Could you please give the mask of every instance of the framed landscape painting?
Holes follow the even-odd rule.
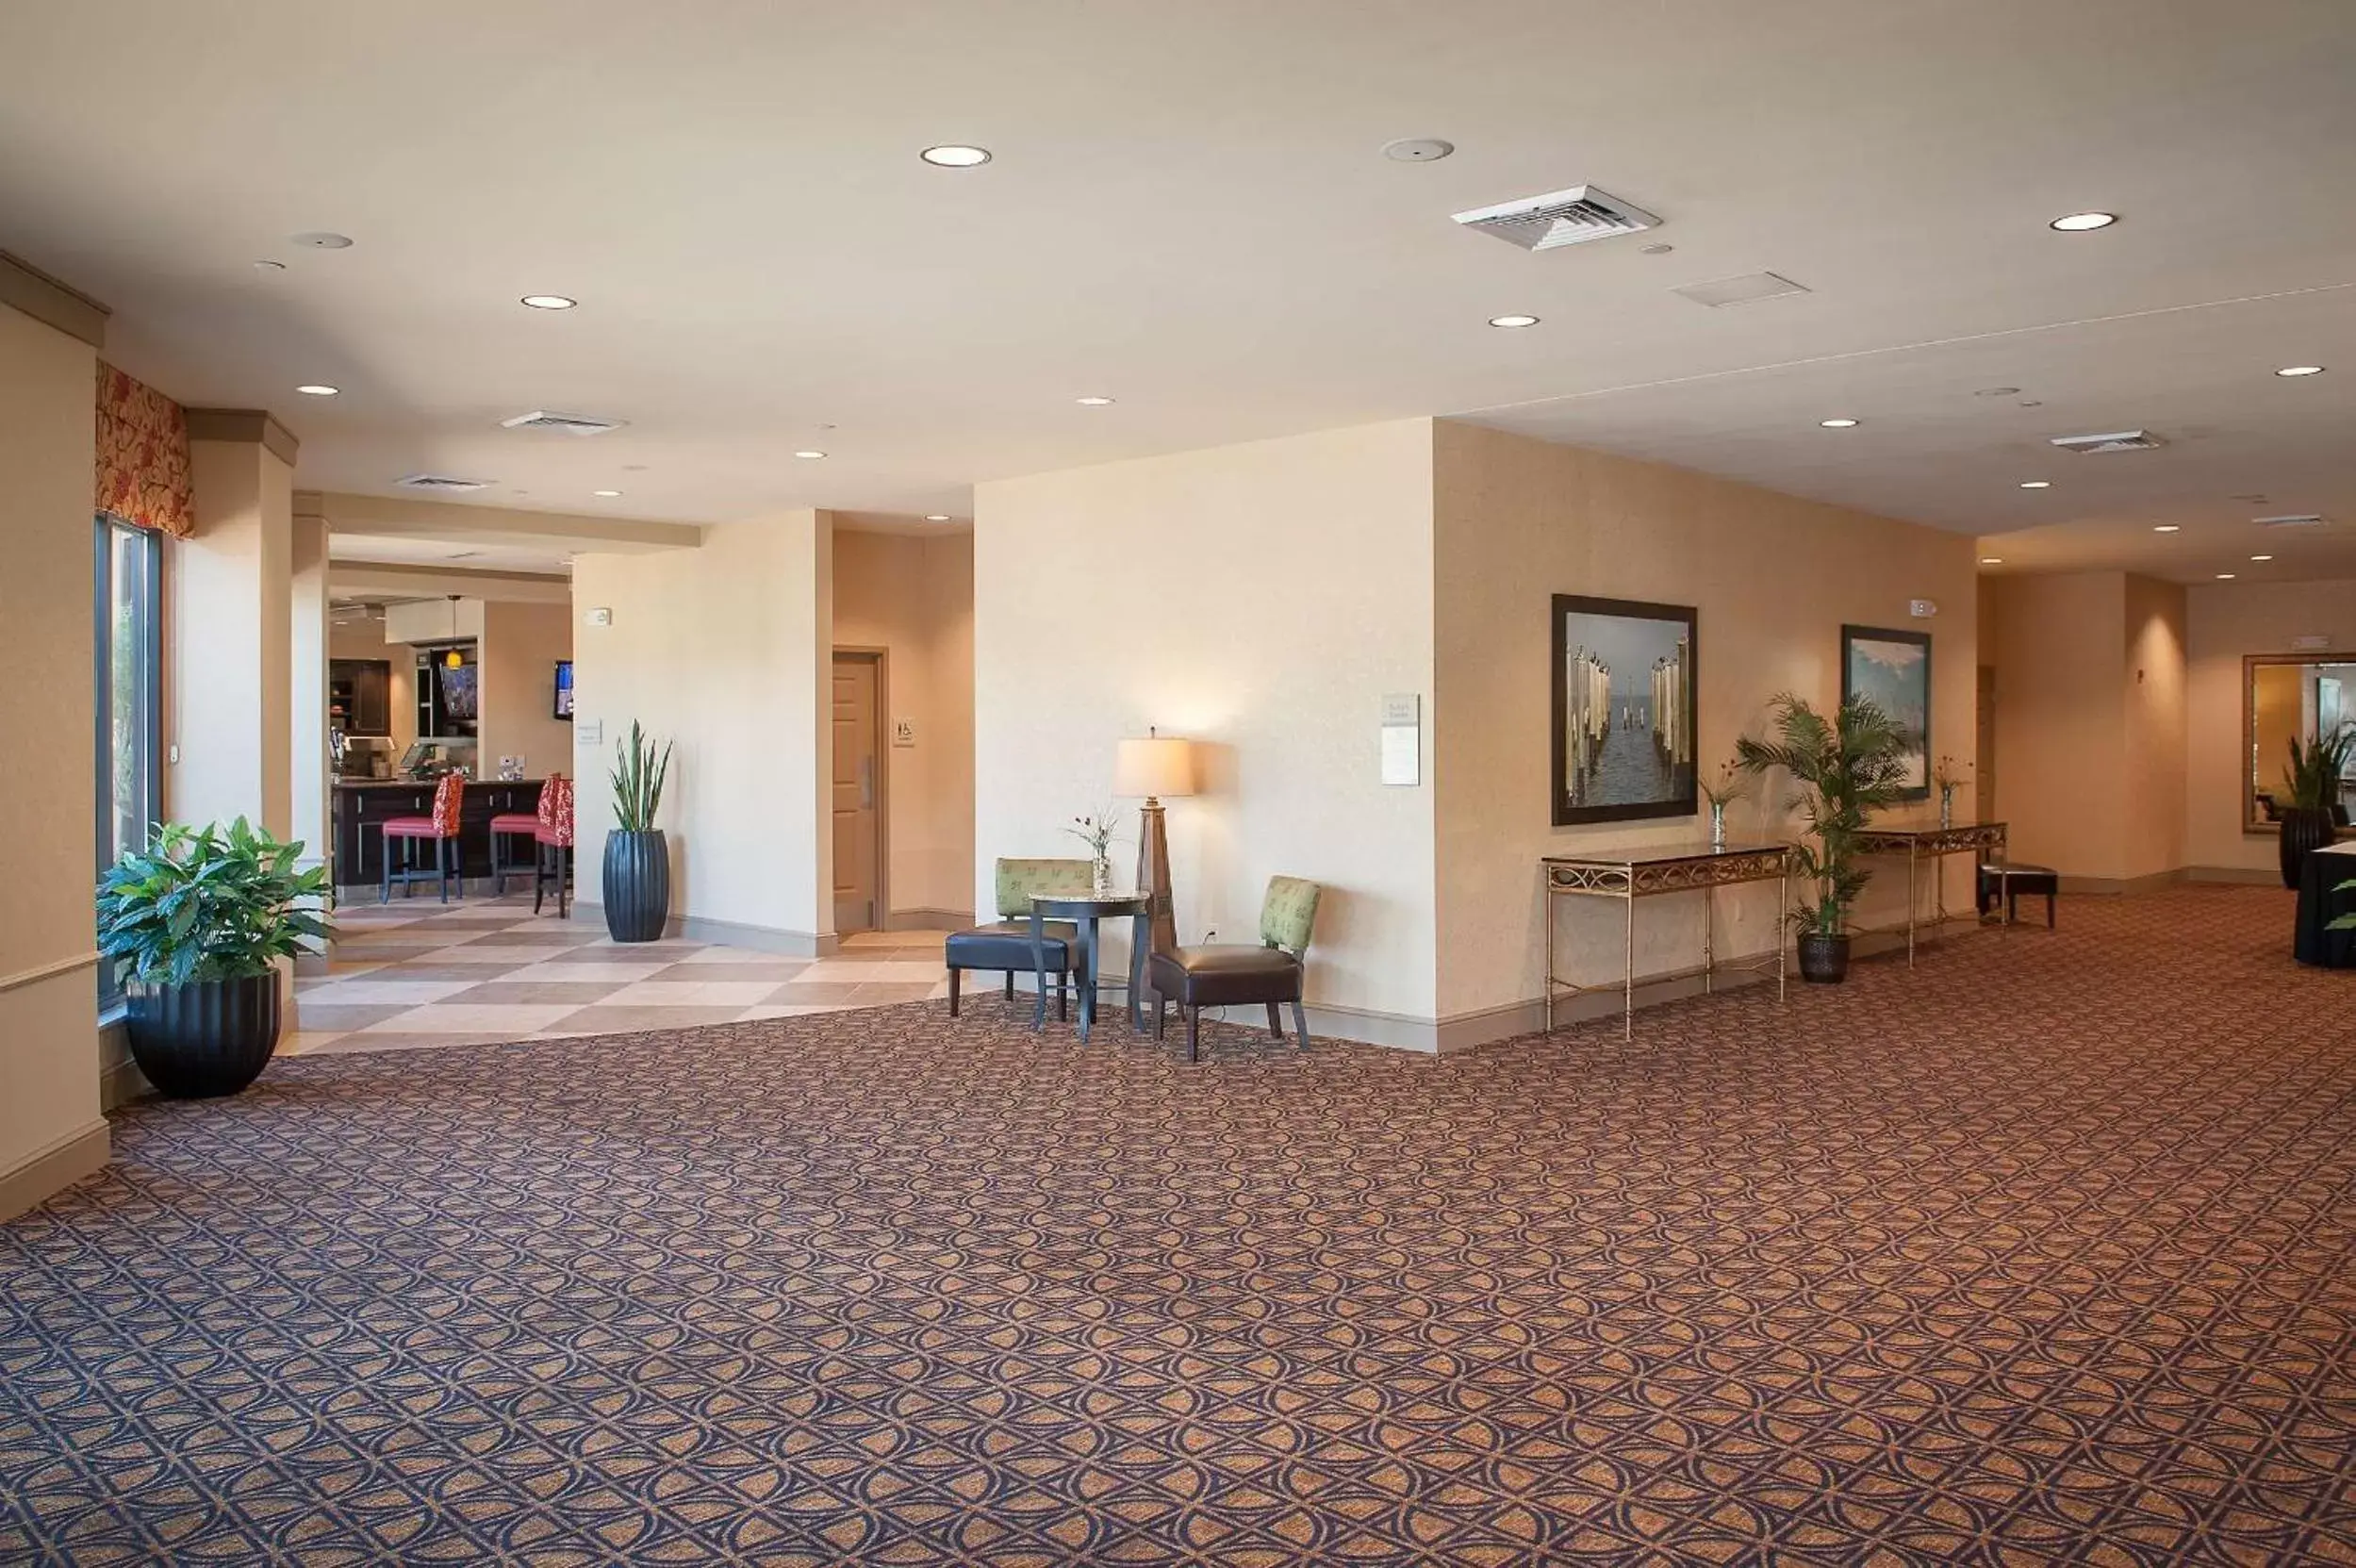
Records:
[[[1931,639],[1928,634],[1850,625],[1842,626],[1842,702],[1860,695],[1871,700],[1904,730],[1906,747],[1903,800],[1927,800],[1930,793]]]
[[[1696,812],[1696,611],[1691,607],[1557,594],[1552,601],[1552,820],[1557,825],[1692,815]]]

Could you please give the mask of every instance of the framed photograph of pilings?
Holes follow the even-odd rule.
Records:
[[[1552,818],[1555,826],[1694,815],[1697,809],[1696,767],[1697,617],[1694,607],[1557,594],[1552,598]]]

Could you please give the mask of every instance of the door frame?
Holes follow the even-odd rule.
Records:
[[[876,903],[874,931],[892,931],[890,885],[890,713],[889,650],[881,646],[837,644],[832,647],[830,675],[835,664],[846,662],[873,664],[876,673],[875,754],[876,758]],[[832,924],[832,886],[826,890]],[[830,748],[832,723],[831,708],[828,718]]]

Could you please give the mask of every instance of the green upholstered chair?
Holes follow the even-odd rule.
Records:
[[[1091,890],[1094,870],[1089,860],[1000,858],[996,862],[995,895],[998,922],[951,933],[945,941],[951,1017],[959,1016],[961,975],[969,969],[1003,971],[1005,997],[1013,999],[1014,972],[1033,970],[1030,917],[1033,894],[1085,893]],[[1070,922],[1048,921],[1045,926],[1045,967],[1056,976],[1059,1018],[1066,1015],[1069,977],[1078,955],[1077,930]]]
[[[1178,948],[1150,956],[1147,982],[1156,994],[1156,1036],[1161,1039],[1166,1027],[1166,1003],[1176,999],[1186,1018],[1189,1061],[1198,1060],[1200,1014],[1202,1007],[1265,1003],[1271,1035],[1282,1039],[1280,1003],[1292,1004],[1297,1047],[1305,1050],[1310,1045],[1302,1001],[1305,961],[1322,892],[1320,883],[1280,875],[1270,879],[1260,917],[1260,945],[1225,944]]]

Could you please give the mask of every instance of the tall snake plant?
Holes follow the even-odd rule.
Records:
[[[621,744],[620,752],[610,773],[618,830],[635,834],[651,830],[660,805],[672,750],[672,742],[664,742],[658,753],[654,741],[645,734],[639,722],[634,719]]]

